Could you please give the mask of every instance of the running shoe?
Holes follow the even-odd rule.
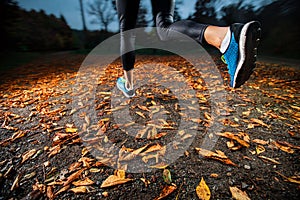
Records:
[[[222,60],[227,64],[230,76],[230,87],[237,88],[244,84],[249,78],[253,71],[256,65],[257,52],[257,48],[260,40],[261,30],[261,26],[259,22],[255,21],[252,21],[245,24],[235,23],[230,26],[231,34],[231,40],[229,45],[222,57]]]
[[[125,85],[126,84],[126,80],[122,77],[121,77],[117,79],[117,88],[121,91],[122,91],[124,95],[128,98],[131,98],[135,96],[135,91],[133,90],[128,90]]]

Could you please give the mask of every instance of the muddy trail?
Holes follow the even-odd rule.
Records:
[[[231,89],[228,85],[228,77],[226,67],[218,58],[213,58],[225,83],[212,88],[207,86],[201,73],[194,69],[189,62],[178,56],[137,56],[137,68],[150,61],[173,69],[156,68],[156,74],[162,74],[161,80],[155,76],[146,75],[150,82],[137,88],[135,97],[126,100],[115,88],[115,82],[122,72],[118,59],[105,69],[105,75],[95,82],[90,81],[94,87],[85,84],[87,79],[93,80],[97,74],[94,67],[77,77],[84,55],[69,53],[45,55],[29,63],[12,70],[3,72],[0,77],[0,199],[187,199],[285,199],[299,199],[300,189],[300,69],[282,64],[260,62],[248,82],[239,89]],[[179,88],[162,80],[184,82],[183,87]],[[221,90],[225,96],[220,99],[211,96]],[[204,68],[213,63],[201,61]],[[215,111],[215,106],[222,108]]]

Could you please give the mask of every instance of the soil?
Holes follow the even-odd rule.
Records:
[[[1,74],[0,85],[0,145],[1,149],[0,160],[0,199],[127,199],[156,199],[168,184],[163,178],[163,169],[157,169],[150,172],[140,173],[127,172],[125,177],[133,180],[126,183],[104,188],[100,187],[104,180],[116,172],[113,167],[99,164],[91,152],[85,152],[87,147],[79,130],[67,130],[67,128],[76,128],[73,116],[76,112],[72,103],[72,98],[79,93],[72,93],[72,87],[76,82],[76,75],[85,56],[68,52],[64,53],[44,55],[36,60]],[[144,56],[137,56],[138,63],[158,60],[179,71],[186,77],[201,99],[196,104],[200,107],[197,125],[196,134],[191,144],[178,159],[168,165],[167,169],[171,172],[172,182],[178,188],[164,199],[197,199],[196,188],[203,177],[211,192],[211,199],[233,199],[229,188],[234,186],[245,192],[252,199],[299,199],[300,158],[299,154],[300,138],[300,68],[287,66],[283,63],[277,64],[265,62],[259,62],[249,80],[241,88],[233,89],[229,88],[226,66],[213,57],[224,79],[227,103],[223,132],[229,132],[235,134],[246,133],[250,138],[248,147],[242,147],[235,142],[236,150],[226,144],[232,140],[224,137],[218,137],[216,142],[210,150],[214,152],[221,151],[236,165],[229,165],[221,161],[200,156],[196,148],[201,146],[212,120],[210,94],[200,74],[197,74],[185,60],[176,56]],[[153,106],[163,106],[168,112],[164,120],[174,128],[163,131],[167,135],[152,141],[156,144],[165,145],[174,139],[181,118],[176,97],[164,87],[145,85],[137,91],[137,96],[128,101],[131,118],[138,124],[146,125],[149,120],[148,110]],[[133,148],[137,149],[147,144],[148,139],[136,138],[124,133],[121,125],[111,120],[109,124],[103,124],[108,140],[120,147]],[[97,88],[97,117],[112,119],[110,112],[105,111],[106,107],[101,107],[101,103],[107,102],[107,94],[100,93],[109,91],[117,77],[121,75],[120,63],[118,59],[107,72],[111,78]],[[86,187],[84,192],[76,193],[69,189],[76,187],[71,183],[69,188],[57,194],[64,186],[60,184],[49,186],[49,183],[55,181],[64,183],[71,174],[85,167],[84,172],[74,181],[88,177],[95,183]],[[82,157],[93,159],[85,166],[79,161]],[[34,154],[22,162],[27,152],[35,148]],[[74,162],[81,164],[75,171],[70,168]],[[265,150],[258,155],[256,150],[261,147]],[[56,153],[52,148],[56,146],[59,142],[59,149]],[[56,141],[55,136],[59,135],[63,137]],[[47,180],[52,176],[56,177],[51,181]],[[257,138],[266,143],[257,142]],[[89,121],[90,117],[83,120]]]

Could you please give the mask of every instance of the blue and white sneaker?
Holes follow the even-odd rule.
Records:
[[[122,77],[121,77],[117,79],[117,88],[121,91],[122,91],[124,95],[128,98],[131,98],[135,96],[135,91],[133,90],[128,90],[125,85],[126,84],[126,80]]]
[[[229,45],[222,57],[222,59],[228,66],[230,77],[230,87],[237,88],[244,84],[249,78],[253,71],[256,65],[257,49],[260,40],[261,30],[261,26],[259,22],[255,21],[252,21],[245,24],[235,23],[230,26],[231,34],[231,40]]]

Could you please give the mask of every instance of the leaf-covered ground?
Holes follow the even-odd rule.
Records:
[[[72,116],[85,106],[79,104],[77,108],[71,105],[74,95],[79,95],[71,89],[76,82],[76,74],[85,56],[68,53],[49,55],[10,71],[2,72],[0,82],[0,186],[0,199],[158,199],[233,199],[299,199],[300,189],[300,121],[300,68],[259,62],[250,80],[240,89],[229,89],[228,84],[228,76],[226,72],[226,66],[215,59],[224,79],[228,105],[225,116],[221,122],[224,127],[221,132],[215,132],[210,138],[219,137],[213,149],[204,149],[201,145],[212,120],[210,94],[201,76],[182,58],[174,56],[138,56],[138,63],[148,62],[149,60],[171,66],[185,77],[196,92],[199,116],[190,120],[197,124],[197,133],[191,145],[178,160],[167,166],[159,162],[159,155],[167,153],[164,145],[172,139],[178,127],[178,120],[183,116],[175,96],[168,90],[155,85],[139,88],[135,97],[125,102],[130,108],[130,114],[135,124],[144,124],[146,128],[135,137],[124,133],[121,124],[114,123],[111,116],[114,109],[110,107],[110,91],[101,89],[97,90],[96,108],[97,116],[101,116],[98,126],[104,134],[95,142],[110,142],[120,145],[119,159],[130,160],[132,155],[141,159],[146,163],[151,161],[156,170],[148,173],[129,173],[106,166],[89,152],[90,147],[83,144],[84,127],[77,127]],[[109,88],[113,87],[117,77],[121,75],[120,62],[116,61],[107,72],[108,76],[99,83]],[[159,120],[159,124],[155,126],[149,122],[152,115],[162,112],[168,117]],[[93,119],[83,113],[82,118],[88,126]],[[188,133],[184,133],[182,142],[189,138]],[[156,130],[156,126],[162,126],[161,131]],[[189,109],[193,110],[195,106],[191,105]],[[141,134],[145,135],[146,139],[141,138]]]

